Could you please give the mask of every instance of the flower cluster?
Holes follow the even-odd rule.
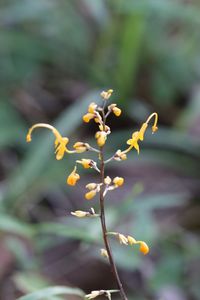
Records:
[[[83,116],[83,122],[88,123],[93,120],[97,125],[98,128],[95,134],[97,148],[92,146],[87,143],[78,140],[72,147],[73,151],[68,148],[69,141],[68,137],[63,137],[57,129],[49,124],[39,123],[32,126],[29,130],[27,136],[27,142],[31,142],[32,132],[38,127],[50,129],[56,138],[54,143],[56,159],[61,160],[65,155],[76,153],[80,154],[89,151],[97,152],[97,161],[86,158],[82,158],[76,161],[73,169],[66,179],[66,183],[71,186],[75,186],[80,179],[80,175],[78,173],[78,167],[81,166],[86,169],[94,169],[100,176],[100,181],[88,183],[86,186],[85,200],[92,200],[98,193],[99,195],[100,212],[96,213],[92,207],[89,211],[76,210],[70,214],[78,218],[93,217],[99,217],[101,221],[102,231],[104,239],[105,249],[101,248],[101,255],[108,259],[115,273],[117,272],[112,257],[107,239],[109,235],[116,236],[121,245],[132,246],[138,244],[141,252],[145,255],[149,252],[149,246],[143,241],[137,240],[131,236],[115,232],[108,232],[106,228],[104,209],[104,199],[107,193],[121,187],[124,183],[124,178],[119,176],[113,178],[104,175],[105,173],[105,165],[112,161],[123,161],[127,159],[127,155],[133,148],[140,154],[140,147],[139,143],[143,141],[147,129],[151,120],[153,119],[152,133],[155,133],[158,129],[157,125],[158,119],[158,114],[153,112],[141,126],[139,130],[133,132],[130,139],[125,143],[129,146],[124,149],[119,149],[109,158],[105,160],[103,150],[108,137],[111,133],[111,129],[107,124],[107,119],[110,114],[114,114],[117,118],[121,115],[122,111],[115,103],[108,105],[108,102],[113,92],[112,88],[102,92],[100,95],[102,99],[102,104],[100,105],[94,102],[89,105],[87,111]],[[111,300],[111,293],[108,291],[101,290],[99,291],[94,291],[87,295],[86,296],[87,299],[92,299],[104,294]],[[118,281],[118,285],[121,295],[125,295],[122,290],[122,286]]]

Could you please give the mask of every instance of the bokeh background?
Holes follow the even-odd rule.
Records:
[[[55,125],[62,133],[70,138],[71,146],[76,140],[87,141],[94,145],[95,126],[83,124],[82,117],[91,101],[100,101],[99,92],[107,88],[115,89],[111,100],[124,110],[121,118],[112,117],[109,124],[113,131],[107,142],[107,156],[112,155],[116,149],[124,149],[126,141],[152,111],[159,112],[159,131],[152,136],[150,130],[146,133],[145,140],[141,145],[141,155],[132,150],[127,161],[111,163],[108,174],[112,176],[123,176],[126,183],[123,188],[108,195],[106,205],[109,228],[146,241],[151,249],[149,256],[142,256],[136,248],[124,247],[112,240],[112,245],[116,261],[129,299],[140,300],[200,300],[199,270],[200,266],[200,197],[200,0],[73,0],[1,0],[0,5],[0,219],[0,299],[11,300],[48,286],[78,287],[88,293],[92,290],[116,288],[106,261],[98,254],[101,247],[101,234],[98,220],[77,219],[70,216],[70,212],[77,209],[88,210],[91,206],[98,210],[98,200],[84,201],[85,184],[95,180],[93,171],[81,171],[81,179],[75,189],[66,185],[66,178],[73,168],[73,161],[81,155],[68,156],[59,162],[55,160],[52,133],[41,129],[35,132],[31,145],[25,142],[26,130],[35,122],[46,122]],[[43,299],[73,299],[65,296],[53,296],[46,294]]]

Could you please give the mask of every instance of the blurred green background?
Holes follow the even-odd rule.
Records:
[[[116,288],[106,261],[98,253],[102,246],[101,233],[98,220],[81,220],[70,217],[70,212],[77,209],[88,210],[91,206],[98,210],[98,200],[84,201],[85,184],[94,180],[93,171],[81,172],[81,179],[75,189],[65,185],[66,178],[73,168],[73,160],[82,157],[77,155],[56,162],[53,150],[53,135],[48,131],[35,132],[32,144],[26,144],[25,139],[28,127],[37,122],[47,122],[54,125],[73,142],[79,140],[94,143],[95,126],[83,124],[82,115],[86,112],[88,103],[100,100],[99,91],[108,88],[115,89],[111,100],[124,110],[121,118],[112,117],[109,124],[113,130],[107,144],[107,156],[112,155],[116,149],[124,149],[126,141],[152,111],[159,112],[159,131],[153,137],[149,129],[141,146],[140,156],[133,150],[128,161],[112,163],[107,174],[114,176],[124,176],[126,185],[118,191],[108,195],[106,205],[109,228],[146,241],[151,249],[149,256],[142,256],[137,249],[124,247],[112,240],[112,245],[116,261],[129,299],[140,300],[200,300],[199,272],[200,266],[200,196],[200,7],[200,0],[73,0],[1,0],[0,5],[0,203],[0,299],[11,300],[46,287],[64,286],[80,288],[88,294],[91,290]],[[44,294],[29,299],[80,299],[45,290]]]

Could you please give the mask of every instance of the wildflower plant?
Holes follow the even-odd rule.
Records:
[[[83,115],[83,120],[86,124],[93,120],[98,125],[98,130],[95,135],[96,142],[98,147],[96,149],[87,143],[78,141],[73,146],[73,150],[69,150],[68,147],[69,139],[61,135],[56,128],[48,124],[40,123],[33,125],[29,130],[27,136],[27,142],[31,141],[32,132],[37,128],[42,127],[51,130],[55,137],[55,141],[54,143],[56,159],[61,160],[65,154],[82,153],[89,151],[96,152],[97,156],[97,161],[90,159],[83,158],[76,160],[74,168],[65,181],[68,185],[75,186],[80,179],[80,175],[78,173],[78,168],[81,166],[86,169],[90,168],[99,173],[99,182],[92,182],[87,184],[86,187],[85,200],[91,200],[98,195],[99,201],[99,211],[97,214],[92,207],[89,211],[76,210],[70,214],[78,218],[95,217],[100,219],[104,244],[104,248],[100,249],[100,254],[109,261],[112,272],[115,279],[116,280],[117,290],[105,290],[93,291],[84,297],[87,299],[92,299],[102,295],[104,295],[109,299],[111,299],[111,294],[115,292],[119,292],[122,300],[128,299],[127,298],[118,273],[112,252],[109,239],[111,237],[115,238],[120,244],[132,247],[138,244],[140,252],[145,255],[149,253],[149,246],[143,241],[134,239],[134,237],[117,232],[108,231],[107,229],[105,215],[105,198],[107,193],[121,187],[124,183],[124,178],[119,176],[112,179],[108,176],[105,175],[105,167],[112,161],[122,161],[127,159],[127,154],[133,149],[135,149],[139,155],[140,149],[139,142],[143,140],[146,131],[150,121],[153,119],[152,133],[156,133],[157,129],[158,116],[155,112],[150,115],[138,131],[133,132],[131,138],[127,140],[127,148],[123,149],[124,150],[119,149],[109,158],[105,160],[104,153],[104,149],[107,139],[111,132],[110,128],[107,124],[107,118],[113,113],[117,118],[122,114],[121,109],[115,104],[108,104],[108,102],[114,90],[110,89],[101,93],[102,102],[101,106],[93,102],[89,105],[87,113]]]

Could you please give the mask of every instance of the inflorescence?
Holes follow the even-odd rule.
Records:
[[[140,147],[139,142],[144,140],[144,136],[150,122],[153,118],[152,134],[158,130],[157,124],[158,120],[158,114],[154,112],[146,120],[138,131],[133,132],[131,138],[126,141],[128,147],[123,150],[119,149],[109,158],[107,160],[103,160],[102,151],[108,137],[111,133],[111,129],[106,123],[107,119],[110,114],[114,114],[118,118],[122,112],[120,108],[117,107],[117,104],[106,105],[114,90],[110,89],[101,93],[102,105],[99,105],[93,102],[89,105],[87,113],[83,115],[83,122],[88,123],[92,120],[97,124],[98,128],[95,137],[98,148],[93,147],[87,143],[78,141],[73,145],[73,149],[71,150],[67,147],[69,143],[69,139],[61,135],[57,129],[50,125],[45,123],[39,123],[32,126],[29,130],[26,138],[27,142],[31,142],[32,132],[37,128],[43,127],[51,130],[55,137],[55,141],[54,143],[56,159],[61,160],[65,154],[83,153],[87,151],[97,152],[98,160],[100,162],[100,166],[98,166],[98,162],[87,158],[82,158],[76,161],[73,169],[66,180],[67,185],[75,186],[80,179],[80,175],[78,173],[78,168],[81,164],[83,168],[87,169],[91,168],[102,175],[102,171],[101,167],[112,161],[122,161],[127,159],[127,154],[134,148],[139,155],[140,151]],[[99,183],[93,182],[87,184],[86,187],[87,191],[85,194],[85,200],[91,200],[100,192],[100,202],[102,201],[108,192],[121,187],[124,183],[124,178],[119,176],[112,179],[108,176],[106,176]],[[132,246],[139,244],[141,252],[145,255],[149,252],[149,246],[143,241],[139,241],[131,236],[122,234],[117,232],[106,232],[105,236],[115,236],[121,245]],[[79,218],[92,217],[102,217],[102,209],[100,213],[96,213],[92,207],[89,211],[85,211],[77,210],[70,213],[74,216]],[[111,299],[111,292],[102,290],[100,291],[94,291],[90,294],[86,295],[86,299],[92,299],[103,294],[107,295],[107,297]],[[109,259],[111,254],[107,250],[109,249],[101,249],[100,253],[104,257]]]

